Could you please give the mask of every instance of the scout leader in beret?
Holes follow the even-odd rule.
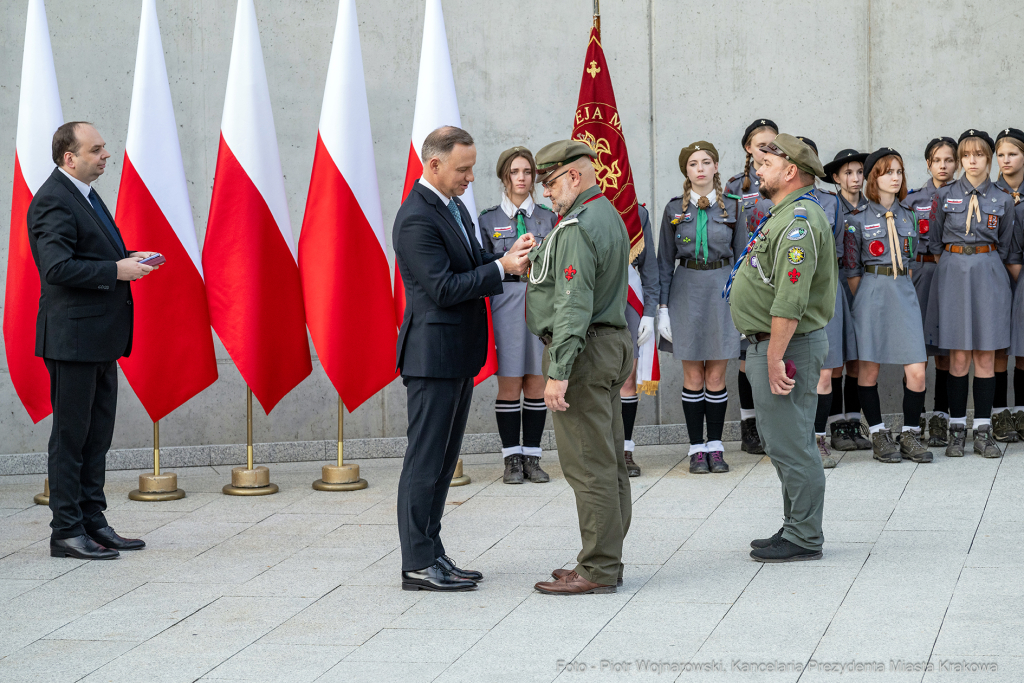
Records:
[[[817,382],[829,345],[824,327],[834,314],[838,264],[834,256],[834,240],[823,210],[809,193],[824,170],[811,148],[791,135],[781,134],[762,149],[767,153],[760,169],[761,189],[774,203],[769,215],[759,226],[735,267],[724,294],[729,299],[734,325],[752,342],[747,353],[747,371],[759,420],[762,441],[782,483],[785,524],[773,537],[751,541],[753,559],[767,563],[820,559],[822,555],[822,520],[825,486],[824,470],[813,436]],[[787,360],[796,374],[787,373]]]
[[[526,309],[527,326],[544,341],[543,370],[547,377],[545,401],[553,416],[559,460],[566,479],[576,495],[582,545],[574,570],[554,569],[552,582],[538,582],[534,588],[546,594],[614,593],[622,575],[622,546],[631,520],[631,491],[623,453],[624,434],[619,392],[633,368],[632,342],[625,319],[630,244],[627,230],[614,205],[601,193],[591,161],[597,154],[585,143],[568,140],[552,143],[539,151],[536,160],[545,195],[562,218],[543,242],[531,250]]]

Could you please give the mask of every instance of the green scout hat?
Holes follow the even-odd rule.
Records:
[[[496,174],[499,179],[501,179],[501,169],[508,159],[514,155],[520,153],[525,153],[528,158],[532,155],[529,149],[523,146],[516,146],[502,152],[498,158],[496,168]]]
[[[686,174],[685,168],[689,158],[697,151],[703,151],[707,152],[716,164],[719,160],[719,155],[717,150],[712,143],[705,141],[697,141],[683,148],[679,155],[679,166],[682,173]]]
[[[781,157],[794,164],[800,169],[817,177],[824,177],[825,173],[818,156],[814,152],[811,147],[797,138],[788,134],[780,133],[773,142],[766,146],[760,147],[761,151]]]
[[[554,171],[582,157],[586,156],[592,159],[597,159],[597,153],[587,144],[578,140],[561,140],[547,145],[538,152],[535,159],[538,170],[536,181],[540,182]]]

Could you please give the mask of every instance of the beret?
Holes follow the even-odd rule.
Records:
[[[942,136],[933,139],[927,144],[924,155],[924,157],[927,162],[933,150],[938,146],[945,143],[951,145],[955,149],[957,146],[957,141],[950,137],[946,136]]]
[[[496,168],[496,174],[500,180],[501,178],[501,170],[503,166],[509,158],[518,153],[523,152],[527,154],[531,154],[527,148],[522,146],[516,146],[503,151],[498,158]]]
[[[685,147],[680,151],[679,158],[679,167],[684,176],[686,175],[686,165],[691,155],[698,151],[703,151],[707,152],[716,164],[719,160],[719,155],[717,150],[712,143],[705,141],[697,141]]]
[[[878,161],[884,157],[891,155],[897,156],[902,161],[902,157],[899,152],[890,147],[882,147],[868,155],[864,163],[864,173],[865,179],[870,173],[872,168]]]
[[[741,146],[745,148],[750,137],[754,130],[761,127],[766,126],[772,128],[778,135],[778,127],[775,122],[769,119],[757,119],[749,125],[745,130],[742,139]]]
[[[958,139],[958,144],[963,142],[966,139],[973,137],[979,138],[987,143],[990,149],[994,151],[995,146],[994,142],[987,132],[976,129],[970,129],[970,130],[963,132]]]

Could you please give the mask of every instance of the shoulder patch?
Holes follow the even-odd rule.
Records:
[[[793,228],[786,236],[787,240],[796,241],[803,239],[807,234],[807,229],[801,226]]]
[[[548,211],[552,211],[550,207],[546,205],[537,203],[536,206],[543,209]]]
[[[908,196],[916,192],[920,192],[920,188],[913,188],[908,190]]]

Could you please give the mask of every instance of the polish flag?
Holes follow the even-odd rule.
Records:
[[[299,243],[299,264],[308,327],[320,361],[350,412],[395,379],[395,357],[397,332],[365,84],[355,0],[341,0],[329,67],[308,196]]]
[[[284,396],[312,372],[300,282],[273,117],[253,0],[238,0],[216,170],[202,259],[212,326],[267,415]]]
[[[419,156],[425,137],[435,129],[447,125],[461,127],[461,122],[442,9],[441,0],[426,0],[424,29],[411,143],[402,198],[403,203],[415,183],[423,174],[423,164]],[[488,298],[487,302],[488,328],[488,352],[485,364],[475,379],[475,384],[479,384],[497,371],[497,358],[492,326],[490,302]],[[399,326],[403,320],[406,300],[403,282],[396,262],[394,284],[395,316]],[[479,230],[472,184],[470,184],[461,199],[471,215],[478,239],[482,243],[482,236]]]
[[[126,146],[115,219],[127,243],[162,254],[167,260],[158,272],[133,284],[133,297],[136,304],[132,355],[119,361],[126,378],[154,422],[159,420],[213,383],[218,376],[198,244],[194,226],[154,0],[143,0],[139,41]]]
[[[39,307],[40,289],[39,275],[30,250],[27,226],[27,212],[34,195],[54,170],[51,151],[52,136],[63,120],[49,33],[43,0],[29,0],[26,27],[14,166],[10,234],[4,308],[3,331],[7,363],[13,386],[33,422],[37,423],[51,413],[49,374],[42,359],[35,356],[36,325]]]

